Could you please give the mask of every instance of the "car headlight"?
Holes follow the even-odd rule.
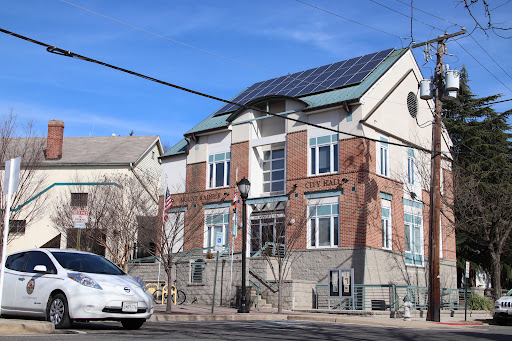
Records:
[[[93,279],[90,277],[82,273],[68,273],[68,277],[79,283],[84,286],[98,289],[102,290],[101,286]]]
[[[143,290],[145,293],[147,290],[147,288],[143,280],[139,277],[132,277]]]

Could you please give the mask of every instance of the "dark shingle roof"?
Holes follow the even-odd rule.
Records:
[[[155,135],[147,136],[117,136],[95,137],[64,137],[62,158],[57,160],[45,160],[44,164],[48,165],[55,164],[128,164],[136,161],[156,142],[159,137]]]

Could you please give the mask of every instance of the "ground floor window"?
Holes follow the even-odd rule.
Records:
[[[320,199],[311,200],[308,204],[309,219],[308,230],[308,247],[313,248],[339,247],[339,202],[337,197],[331,197]]]
[[[227,247],[229,246],[229,209],[218,212],[206,213],[205,240],[204,247],[209,248],[216,246],[216,237],[218,233],[221,233],[223,237],[224,246]]]
[[[272,252],[272,254],[279,254],[279,247],[282,248],[285,243],[285,219],[284,214],[282,214],[259,216],[255,216],[251,217],[251,240],[250,244],[251,250],[251,256],[262,252]]]
[[[406,207],[406,211],[404,212],[405,234],[405,260],[406,264],[419,266],[423,266],[423,227],[422,210]]]

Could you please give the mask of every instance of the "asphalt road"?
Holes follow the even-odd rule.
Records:
[[[53,341],[64,340],[99,340],[103,341],[140,339],[149,340],[256,340],[340,340],[346,341],[371,340],[385,341],[390,340],[499,340],[508,341],[512,340],[512,326],[496,326],[490,325],[459,328],[438,328],[424,329],[396,328],[354,324],[278,321],[216,321],[214,322],[147,322],[140,330],[132,331],[124,330],[119,323],[111,322],[74,324],[72,329],[59,331],[59,334],[44,335],[2,336],[0,340],[49,340]]]

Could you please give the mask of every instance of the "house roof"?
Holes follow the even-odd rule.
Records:
[[[95,137],[63,137],[63,148],[62,157],[57,160],[44,160],[43,165],[57,165],[74,164],[78,165],[91,164],[127,164],[137,162],[160,138],[155,135],[147,136],[117,136]]]
[[[360,82],[343,88],[333,89],[324,92],[313,94],[306,94],[296,97],[307,104],[305,110],[309,110],[335,104],[360,98],[394,63],[409,50],[406,48],[393,51],[364,79]],[[224,113],[219,115],[216,111],[207,117],[191,129],[185,133],[185,136],[192,135],[196,133],[225,128],[229,126],[230,122],[228,119],[231,115],[233,111]],[[186,152],[186,140],[184,139],[164,153],[163,157],[181,154]]]

